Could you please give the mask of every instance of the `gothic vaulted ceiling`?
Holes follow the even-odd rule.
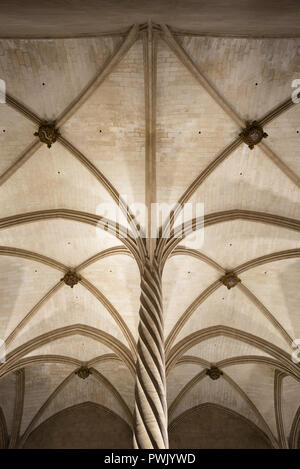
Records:
[[[139,318],[140,270],[135,241],[114,233],[115,209],[119,193],[126,199],[132,213],[145,230],[139,205],[152,200],[174,206],[178,201],[204,204],[204,237],[191,234],[167,242],[163,275],[163,297],[167,367],[167,384],[170,431],[187,410],[210,402],[238,413],[264,432],[273,447],[296,447],[300,416],[300,366],[292,361],[293,340],[300,339],[300,191],[300,106],[291,102],[292,81],[300,78],[300,39],[226,38],[179,34],[164,26],[135,26],[119,35],[72,39],[3,39],[0,43],[0,78],[6,82],[6,103],[0,104],[0,244],[1,338],[5,343],[0,370],[0,402],[3,445],[23,446],[31,432],[53,415],[78,403],[93,402],[112,410],[131,427],[133,420],[136,347]],[[239,135],[246,122],[259,121],[268,136],[251,150]],[[61,134],[50,149],[35,136],[42,121],[55,122]],[[229,290],[220,279],[232,270],[241,281]],[[69,269],[77,272],[81,280],[71,288],[62,280]],[[205,371],[215,365],[223,374],[214,381]],[[82,366],[90,369],[88,378],[76,373]],[[129,225],[124,213],[120,222],[124,229]],[[153,52],[149,57],[149,42]]]

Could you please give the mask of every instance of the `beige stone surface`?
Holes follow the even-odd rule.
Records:
[[[217,0],[213,3],[207,0],[178,0],[174,6],[174,0],[162,0],[155,2],[148,0],[125,0],[112,2],[104,0],[100,3],[96,0],[75,0],[71,11],[68,2],[64,0],[55,5],[45,0],[40,1],[30,0],[25,4],[19,0],[12,0],[1,5],[1,12],[4,20],[3,35],[12,37],[25,35],[26,36],[49,37],[80,35],[94,35],[102,32],[115,31],[126,28],[133,23],[144,23],[151,17],[154,22],[171,24],[178,28],[204,33],[227,34],[273,35],[280,34],[284,36],[299,32],[299,12],[297,0],[286,0],[284,4],[277,0],[266,0],[258,5],[255,0],[251,0],[241,6],[240,0],[233,0],[225,3],[221,0]]]
[[[190,201],[204,203],[204,209],[206,214],[239,208],[240,209],[258,211],[294,218],[299,218],[300,203],[299,202],[299,191],[295,184],[290,181],[259,148],[255,148],[251,151],[245,145],[238,149],[223,162],[206,180],[196,192]],[[216,197],[216,189],[220,196]],[[222,176],[226,174],[225,178]]]
[[[185,37],[180,41],[187,52],[198,65],[205,75],[221,94],[244,119],[256,120],[262,118],[268,112],[287,99],[293,89],[291,85],[293,80],[298,78],[300,62],[299,48],[300,42],[299,38],[291,39],[279,39],[273,38],[269,40],[263,39],[203,37],[199,38]],[[270,142],[275,133],[270,132]]]
[[[113,353],[111,349],[103,344],[97,341],[75,333],[72,336],[61,338],[40,347],[36,347],[33,351],[25,355],[25,357],[34,357],[42,355],[53,355],[64,356],[78,360],[83,362],[87,362],[103,355],[109,354]]]
[[[73,449],[103,449],[112,448],[127,449],[132,447],[132,433],[129,426],[114,413],[109,410],[91,403],[84,403],[81,405],[69,408],[46,421],[31,434],[25,444],[23,448],[42,449],[62,449],[66,448]]]
[[[185,414],[170,431],[170,447],[174,449],[182,448],[197,449],[204,449],[208,448],[215,449],[270,449],[271,447],[266,436],[263,432],[259,432],[257,427],[253,426],[249,421],[243,419],[237,414],[235,414],[220,406],[210,405],[200,407]]]
[[[3,412],[5,417],[7,429],[8,434],[11,434],[14,418],[14,410],[16,391],[16,379],[14,374],[10,374],[1,380],[0,403]]]
[[[20,332],[13,342],[10,348],[15,348],[40,335],[48,333],[51,331],[74,324],[80,324],[87,325],[106,332],[117,338],[120,341],[126,344],[126,340],[120,329],[105,307],[101,305],[97,299],[80,284],[72,289],[65,285],[52,296],[39,310],[35,315],[34,319],[30,325],[30,321]]]
[[[225,406],[225,401],[227,407],[237,412],[241,415],[249,419],[261,428],[262,424],[256,416],[253,411],[238,392],[222,378],[216,381],[212,381],[209,377],[204,377],[201,381],[192,388],[183,398],[175,410],[172,416],[171,422],[185,411],[188,409],[207,402]]]
[[[194,313],[182,329],[176,340],[176,343],[187,335],[202,329],[219,325],[223,325],[247,332],[275,344],[284,350],[291,351],[291,348],[280,335],[276,329],[257,307],[250,302],[241,291],[237,288],[229,290],[223,285],[210,296]],[[214,311],[212,316],[209,311]]]
[[[112,408],[116,414],[128,423],[128,418],[122,407],[117,400],[107,389],[103,384],[100,384],[91,374],[85,381],[75,375],[73,377],[51,402],[45,411],[37,421],[35,426],[40,424],[52,415],[64,409],[64,408],[73,406],[83,402],[91,402],[102,405],[108,409]]]
[[[25,389],[26,389],[24,403],[24,416],[21,427],[21,433],[22,435],[40,408],[47,400],[60,383],[74,370],[74,366],[57,364],[49,363],[51,364],[34,365],[26,368]]]
[[[297,288],[297,279],[299,275],[300,263],[298,259],[290,259],[271,263],[268,265],[257,267],[241,275],[243,282],[260,300],[273,314],[276,318],[290,334],[293,339],[298,338],[300,333],[299,308],[300,293]]]
[[[296,413],[299,407],[299,399],[300,383],[294,379],[290,377],[285,377],[282,384],[282,394],[283,410],[283,422],[286,435],[290,435],[291,429],[293,422],[294,418],[296,417]],[[289,405],[286,403],[289,402]]]
[[[149,89],[149,76],[145,75],[145,36],[142,32],[106,77],[60,128],[62,136],[76,148],[72,153],[58,141],[49,149],[43,145],[0,185],[0,312],[1,340],[7,338],[30,311],[34,312],[7,346],[7,362],[0,365],[0,400],[13,446],[19,423],[22,435],[34,417],[39,416],[21,442],[26,447],[58,447],[59,427],[66,427],[61,446],[86,447],[93,444],[111,429],[123,437],[111,440],[111,445],[131,448],[131,430],[135,400],[135,368],[141,286],[142,246],[150,247],[144,240],[130,240],[131,253],[124,245],[124,240],[94,226],[95,215],[115,219],[116,198],[124,195],[137,222],[144,224],[140,205],[151,198],[174,205],[195,180],[240,133],[237,116],[225,109],[224,98],[243,120],[258,119],[290,97],[292,80],[299,74],[299,38],[243,38],[217,37],[220,32],[238,32],[225,17],[222,31],[217,28],[214,37],[179,36],[178,43],[222,97],[213,99],[209,83],[203,87],[164,41],[162,32],[157,34],[157,88]],[[162,275],[164,337],[167,341],[167,396],[171,423],[180,418],[170,433],[171,447],[185,445],[188,425],[192,428],[192,446],[241,447],[246,445],[255,447],[286,446],[299,405],[299,369],[292,361],[291,339],[300,338],[299,291],[300,227],[298,105],[294,106],[265,126],[269,136],[265,143],[295,173],[289,178],[282,164],[276,165],[259,146],[251,151],[243,143],[207,176],[187,200],[204,204],[205,215],[236,209],[275,216],[271,225],[264,219],[236,219],[205,226],[203,244],[192,235],[178,242],[179,250],[166,260]],[[6,79],[8,91],[19,103],[43,118],[56,118],[79,94],[117,52],[122,40],[120,36],[67,39],[57,39],[57,29],[47,21],[44,32],[53,39],[2,39],[0,54],[0,78]],[[0,176],[17,161],[33,140],[37,126],[9,104],[0,104]],[[68,268],[73,269],[99,253],[79,270],[84,280],[72,289],[63,285],[40,304],[41,299],[58,283]],[[230,290],[218,281],[225,272],[249,262],[248,268],[239,274],[242,284]],[[214,364],[219,365],[224,375],[214,382],[206,374],[193,386],[185,389],[198,373]],[[287,33],[287,23],[274,16],[265,23],[265,33]],[[150,310],[159,295],[152,284],[143,287],[143,305]],[[199,424],[189,410],[207,403],[214,405],[199,412],[199,419],[210,418],[212,425]],[[262,23],[241,22],[239,27],[246,33],[262,33]],[[83,365],[97,370],[83,381],[73,371]],[[233,429],[230,441],[216,427],[217,419]],[[40,211],[41,219],[21,221],[14,216]],[[200,304],[191,305],[215,283],[216,287]],[[22,375],[13,372],[24,368],[24,406],[21,412]],[[76,437],[71,427],[77,428],[76,419],[82,419],[82,434]],[[111,29],[125,27],[126,18],[118,17]],[[185,29],[193,29],[200,21],[190,17]],[[37,414],[54,390],[58,390],[41,414]],[[66,25],[65,36],[76,33],[69,21]],[[152,19],[164,18],[159,7]],[[52,210],[53,218],[45,219],[47,210]],[[126,227],[130,222],[122,215],[121,222]],[[98,428],[89,444],[88,434]],[[214,425],[217,442],[211,443]],[[270,256],[258,265],[256,258]],[[58,388],[70,374],[66,387]],[[78,151],[87,159],[82,165]],[[149,122],[153,110],[157,119]],[[19,33],[27,34],[24,24]],[[41,35],[37,27],[31,34]],[[183,24],[184,17],[172,27]],[[105,26],[100,21],[98,32]],[[77,33],[83,34],[79,23]]]
[[[165,336],[167,337],[177,321],[184,312],[203,290],[204,290],[220,277],[220,274],[215,271],[212,267],[207,265],[201,261],[187,256],[175,256],[169,259],[164,270],[163,281],[163,293],[165,321]],[[182,290],[177,293],[177,285],[181,285]],[[176,278],[176,284],[174,281],[174,272],[178,272]]]
[[[141,41],[137,41],[126,55],[101,86],[63,127],[64,134],[71,143],[90,159],[95,166],[108,178],[121,195],[126,196],[127,204],[144,203],[145,189],[144,185],[145,175],[144,147],[145,143],[145,109],[143,63],[143,49]]]
[[[62,274],[58,271],[35,261],[13,257],[0,256],[1,273],[2,279],[1,283],[3,295],[3,299],[1,303],[1,335],[3,341],[7,337],[35,305],[60,279]],[[39,276],[39,282],[36,281],[37,276]]]
[[[139,281],[140,275],[135,261],[131,257],[116,255],[101,260],[82,270],[82,274],[86,278],[101,291],[117,310],[136,338],[137,336],[138,320],[137,312],[139,308],[139,296],[140,298]]]
[[[248,364],[244,365],[236,365],[226,368],[226,373],[234,380],[250,399],[263,417],[265,421],[269,426],[275,437],[278,437],[277,432],[274,407],[274,370],[267,366],[254,364]]]
[[[0,68],[1,72],[1,78],[6,81],[7,91],[36,113],[42,118],[53,120],[67,107],[91,80],[120,42],[120,38],[87,38],[89,39],[48,40],[44,41],[30,40],[11,40],[1,42]]]
[[[23,152],[25,148],[31,144],[34,138],[33,135],[36,130],[35,126],[33,123],[26,119],[16,111],[6,104],[2,103],[0,109],[0,147],[1,155],[0,170],[2,175],[17,159],[19,155]],[[3,76],[1,72],[1,77]]]
[[[122,362],[118,361],[109,361],[105,362],[101,362],[97,363],[92,367],[98,371],[106,378],[111,382],[121,395],[132,412],[134,408],[134,393],[135,379],[130,373],[128,369]]]
[[[36,222],[17,226],[1,230],[1,244],[10,247],[18,246],[19,248],[45,255],[72,268],[76,267],[83,262],[100,252],[115,246],[122,245],[121,241],[109,233],[90,225],[85,224],[70,220],[60,219],[55,219],[51,220],[43,220]]]
[[[65,208],[102,215],[101,210],[101,204],[107,204],[112,203],[112,199],[104,188],[100,186],[94,177],[64,148],[59,143],[49,150],[45,145],[35,153],[27,164],[22,167],[9,181],[1,187],[3,204],[1,212],[2,217],[10,216],[16,213],[14,208],[18,205],[19,213],[30,212],[41,210]]]
[[[291,230],[287,230],[277,226],[267,225],[260,223],[255,223],[245,220],[236,220],[209,226],[204,229],[203,243],[201,246],[199,241],[192,232],[179,246],[183,246],[194,249],[199,250],[218,263],[227,270],[231,270],[244,263],[265,255],[290,249],[299,248],[300,244],[299,236],[297,232]],[[218,249],[214,248],[219,245]],[[266,264],[267,269],[269,264]]]

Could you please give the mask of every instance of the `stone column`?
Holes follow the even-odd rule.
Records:
[[[135,409],[134,449],[168,449],[167,414],[165,363],[163,324],[162,297],[161,277],[155,257],[152,263],[147,259],[141,281],[141,294],[139,336],[137,349],[138,353],[136,372]]]

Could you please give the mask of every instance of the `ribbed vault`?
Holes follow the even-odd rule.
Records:
[[[170,26],[148,24],[132,26],[127,34],[76,39],[1,39],[0,76],[7,85],[6,104],[0,104],[0,267],[2,362],[0,366],[0,446],[23,447],[31,434],[37,436],[38,428],[66,410],[90,403],[110,411],[132,429],[139,428],[134,445],[167,446],[166,401],[170,433],[192,412],[212,404],[254,426],[272,447],[293,448],[298,444],[300,424],[300,366],[292,361],[293,341],[300,338],[299,302],[300,250],[300,162],[299,157],[300,107],[291,100],[291,84],[299,70],[300,39],[222,38],[175,34]],[[158,239],[144,236],[154,219],[143,217],[142,204],[149,208],[155,202],[168,204],[169,216],[161,220]],[[248,122],[257,121],[269,135],[251,151],[239,135]],[[54,122],[60,133],[49,150],[34,134],[45,121]],[[182,203],[203,203],[204,217],[191,215],[182,228]],[[221,280],[230,271],[242,281],[228,290]],[[71,288],[62,280],[70,270],[78,275],[78,283]],[[222,372],[216,381],[206,372],[215,366]],[[90,376],[79,378],[83,367]]]

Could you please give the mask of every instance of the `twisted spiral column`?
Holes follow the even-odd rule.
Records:
[[[139,338],[137,348],[138,355],[136,369],[135,410],[135,419],[134,448],[139,449],[168,449],[167,416],[166,385],[165,372],[165,360],[163,326],[161,275],[159,271],[157,260],[154,258],[152,263],[147,259],[145,265],[141,281],[140,317],[139,330]]]

